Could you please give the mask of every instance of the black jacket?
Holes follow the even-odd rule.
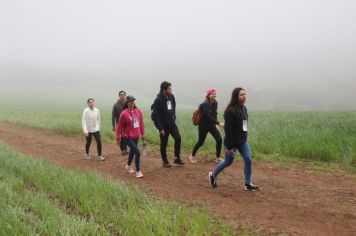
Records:
[[[112,127],[116,127],[118,123],[119,119],[120,116],[122,111],[123,111],[124,104],[119,103],[119,101],[118,101],[114,104],[112,112]]]
[[[214,126],[219,124],[218,120],[217,119],[217,112],[218,104],[216,101],[213,103],[208,102],[210,101],[205,101],[198,107],[202,110],[203,114],[203,115],[200,121],[199,126],[209,127]]]
[[[228,149],[236,148],[243,144],[243,143],[247,141],[247,131],[243,131],[243,120],[248,120],[248,117],[247,108],[244,106],[236,108],[239,109],[243,117],[239,118],[236,112],[232,110],[225,113],[224,117],[225,119],[225,124],[224,128],[225,132],[224,144],[227,148]]]
[[[168,99],[162,92],[157,95],[157,96],[151,108],[152,108],[152,118],[157,129],[160,130],[168,129],[174,126],[175,125],[176,117],[176,103],[174,95],[172,94],[171,94]],[[169,109],[168,111],[168,104],[170,101],[171,107],[170,111]]]

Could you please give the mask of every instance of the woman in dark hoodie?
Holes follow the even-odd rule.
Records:
[[[228,105],[225,110],[224,114],[225,124],[224,128],[225,132],[224,144],[225,146],[225,159],[218,164],[213,172],[209,172],[209,182],[212,187],[217,187],[217,177],[220,172],[225,168],[231,165],[236,155],[237,150],[243,156],[244,164],[245,190],[250,191],[258,191],[259,187],[252,184],[252,163],[251,152],[250,147],[247,140],[247,132],[248,116],[247,109],[244,105],[246,98],[246,91],[242,88],[235,88],[232,93],[231,99]]]
[[[208,89],[207,92],[206,98],[204,102],[200,104],[199,109],[202,111],[203,115],[199,123],[198,132],[199,130],[199,137],[198,141],[194,147],[191,155],[189,159],[191,163],[196,163],[196,158],[195,156],[198,150],[204,143],[207,136],[208,132],[213,136],[216,142],[216,159],[215,157],[216,162],[220,162],[222,160],[220,156],[221,156],[222,139],[218,128],[219,126],[223,127],[225,125],[217,120],[217,114],[218,104],[216,100],[216,89]]]

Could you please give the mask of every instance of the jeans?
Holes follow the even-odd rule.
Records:
[[[168,138],[170,134],[173,138],[175,142],[174,145],[175,158],[180,158],[181,141],[181,137],[177,126],[175,125],[167,129],[166,128],[164,129],[165,133],[164,137],[160,136],[160,151],[162,160],[164,163],[168,163],[167,154],[166,150],[168,142]]]
[[[211,134],[214,138],[216,142],[216,156],[218,159],[221,155],[222,139],[219,130],[214,126],[207,127],[205,126],[199,125],[199,139],[195,146],[194,147],[192,152],[192,156],[195,156],[198,150],[204,143],[208,132],[212,133]]]
[[[102,146],[101,142],[100,131],[96,131],[98,132],[90,133],[89,132],[88,137],[86,137],[86,144],[85,146],[86,154],[89,154],[89,151],[92,139],[92,137],[93,135],[96,141],[97,145],[98,156],[101,156],[102,152]]]
[[[252,160],[250,147],[247,141],[241,145],[237,147],[238,152],[239,151],[243,158],[244,162],[244,170],[245,184],[251,184],[252,182]],[[225,149],[225,159],[218,164],[215,169],[213,173],[214,177],[217,177],[220,172],[227,167],[231,165],[236,155],[236,148],[233,148],[233,152],[232,156],[228,156],[226,152],[226,147]]]
[[[127,138],[125,140],[127,144],[128,146],[129,144],[130,150],[127,165],[131,165],[134,155],[135,157],[135,165],[137,173],[139,170],[140,172],[140,152],[138,148],[138,139],[131,139]]]

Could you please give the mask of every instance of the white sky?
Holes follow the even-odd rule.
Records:
[[[356,0],[300,0],[296,1],[278,0],[243,1],[237,0],[181,0],[177,1],[161,0],[111,0],[62,0],[58,1],[46,0],[0,0],[0,65],[13,61],[23,64],[30,64],[82,70],[136,78],[146,79],[157,78],[161,81],[167,77],[174,79],[220,80],[225,81],[244,80],[246,84],[258,88],[270,87],[285,88],[307,84],[318,85],[327,81],[334,83],[341,81],[352,86],[356,85]]]

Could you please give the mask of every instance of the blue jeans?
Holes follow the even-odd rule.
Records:
[[[251,184],[252,182],[252,160],[250,147],[247,141],[240,146],[237,147],[238,152],[239,151],[243,158],[244,162],[244,169],[245,183],[247,184]],[[226,147],[225,149],[225,159],[218,164],[215,169],[213,173],[214,177],[217,177],[220,172],[227,167],[231,165],[236,155],[236,148],[233,148],[233,152],[232,156],[228,156],[226,152]]]
[[[135,165],[137,173],[139,170],[140,172],[140,152],[138,148],[138,139],[132,139],[124,138],[128,146],[129,144],[130,150],[127,165],[131,165],[134,155],[135,157]]]

